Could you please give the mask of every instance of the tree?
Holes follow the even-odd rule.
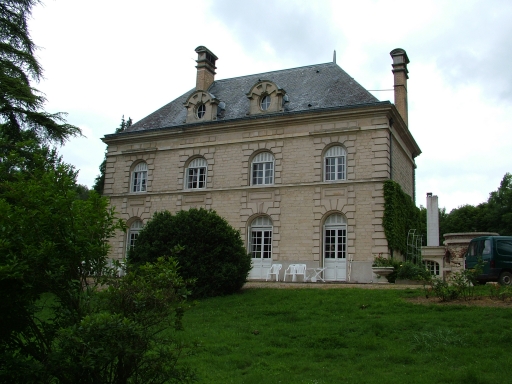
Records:
[[[48,156],[48,149],[35,147],[28,170],[25,164],[25,158],[13,151],[9,159],[10,165],[16,165],[0,185],[0,279],[0,293],[3,299],[0,303],[0,312],[8,315],[0,317],[0,342],[2,353],[1,361],[8,365],[25,365],[31,373],[41,371],[44,361],[52,349],[52,341],[58,329],[77,322],[82,318],[86,310],[83,288],[89,285],[87,278],[90,273],[99,273],[106,267],[108,247],[107,239],[123,224],[115,218],[113,209],[109,209],[107,201],[93,193],[86,201],[78,199],[75,169],[57,159]],[[50,308],[53,315],[51,322],[41,321],[39,314],[43,307]],[[50,295],[52,305],[40,303],[45,295]],[[5,168],[1,167],[0,172],[5,172]],[[0,165],[6,163],[1,158]]]
[[[491,192],[487,204],[487,209],[483,216],[487,224],[489,231],[500,233],[500,235],[512,235],[512,176],[510,173],[506,173],[503,178],[497,191]]]
[[[34,55],[35,46],[29,34],[27,20],[30,16],[33,6],[41,2],[37,0],[5,0],[0,3],[0,134],[7,138],[10,144],[30,139],[46,142],[62,143],[72,136],[81,134],[78,127],[65,123],[63,112],[51,114],[42,110],[46,100],[43,95],[30,85],[31,80],[38,81],[42,76],[42,69]]]
[[[108,240],[117,230],[125,228],[106,199],[76,183],[76,172],[72,166],[64,163],[52,145],[61,144],[70,137],[81,133],[78,128],[63,122],[63,114],[49,114],[41,110],[45,100],[30,84],[30,80],[38,80],[43,72],[33,55],[34,45],[28,33],[27,20],[37,0],[6,0],[0,2],[0,296],[0,382],[18,383],[37,382],[81,383],[172,382],[188,382],[192,375],[174,365],[182,347],[174,345],[172,338],[156,337],[168,328],[171,320],[179,326],[187,295],[186,282],[179,278],[175,261],[169,260],[160,262],[152,269],[141,267],[120,282],[115,276],[116,269],[108,267]],[[97,289],[101,283],[111,286],[100,294]]]
[[[99,167],[100,174],[96,176],[95,181],[95,185],[94,183],[93,189],[100,194],[103,194],[105,178],[106,166],[107,159],[106,158],[106,152],[103,160]],[[132,120],[130,117],[126,122],[123,114],[121,123],[119,127],[115,131],[116,134],[122,132],[128,128],[132,125]]]
[[[178,266],[176,260],[169,258],[160,258],[153,264],[149,264],[129,273],[122,279],[107,277],[104,281],[109,288],[98,293],[98,299],[93,303],[94,309],[77,324],[60,330],[57,335],[55,349],[49,361],[58,362],[54,367],[54,375],[63,383],[124,383],[128,382],[141,383],[186,383],[195,381],[195,375],[190,369],[177,365],[178,358],[186,349],[185,345],[170,335],[169,330],[181,330],[183,312],[189,305],[186,301],[189,283],[178,276]]]
[[[173,215],[169,211],[156,212],[153,217],[144,227],[137,238],[134,248],[130,250],[128,257],[129,265],[137,265],[149,262],[154,262],[158,257],[167,255],[178,246],[184,247],[175,256],[179,263],[181,275],[186,279],[196,279],[196,285],[192,292],[193,297],[204,297],[228,294],[238,291],[246,281],[248,273],[251,267],[251,259],[244,246],[239,232],[232,227],[214,211],[194,208],[187,211],[180,211]]]

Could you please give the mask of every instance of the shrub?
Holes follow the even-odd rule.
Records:
[[[196,279],[196,285],[192,293],[193,297],[207,297],[228,294],[238,291],[244,284],[251,266],[251,259],[244,246],[239,232],[229,225],[227,221],[221,217],[214,211],[201,208],[184,211],[179,211],[174,215],[167,211],[157,212],[141,231],[133,249],[129,252],[128,261],[130,265],[137,265],[149,262],[155,262],[158,257],[171,254],[173,249],[178,246],[182,247],[181,251],[173,255],[178,260],[180,267],[180,273],[184,279]]]
[[[422,280],[426,281],[430,280],[431,276],[430,272],[426,269],[424,265],[419,264],[415,264],[411,262],[402,262],[397,271],[397,275],[396,278],[400,280]]]

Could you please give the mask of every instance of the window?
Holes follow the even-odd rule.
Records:
[[[267,152],[262,152],[255,157],[252,162],[252,185],[269,185],[273,184],[274,180],[274,157],[271,153]]]
[[[439,276],[440,272],[440,264],[434,261],[426,260],[424,262],[426,269],[430,271],[431,275]]]
[[[271,102],[271,98],[269,95],[265,95],[261,97],[260,106],[263,111],[269,110],[268,109],[270,106]]]
[[[507,256],[512,255],[512,241],[510,240],[506,240],[498,239],[496,243],[497,252],[499,255],[503,255]]]
[[[192,160],[189,165],[187,169],[187,173],[186,188],[189,189],[201,189],[206,187],[206,179],[207,163],[204,158],[197,158]]]
[[[324,159],[325,168],[324,169],[324,181],[346,180],[346,152],[344,148],[340,146],[334,146],[329,148],[325,154]]]
[[[202,119],[204,116],[206,112],[206,108],[205,104],[200,104],[197,108],[197,112],[196,114],[198,119]]]
[[[326,220],[324,226],[324,259],[346,259],[347,232],[346,218],[340,214],[331,214]]]
[[[131,224],[128,234],[127,249],[132,249],[135,244],[135,242],[139,234],[139,233],[143,226],[142,222],[139,219]]]
[[[131,192],[146,192],[147,188],[147,164],[144,162],[140,162],[142,163],[137,164],[133,171],[132,176],[132,183]]]
[[[249,239],[249,245],[252,258],[271,258],[272,252],[272,223],[269,217],[264,216],[260,216],[253,220],[250,230]]]

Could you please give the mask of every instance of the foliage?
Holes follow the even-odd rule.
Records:
[[[104,158],[102,162],[99,167],[100,174],[96,176],[94,186],[93,184],[93,189],[101,195],[103,194],[104,188],[105,177],[107,160],[106,157],[106,152]],[[128,128],[132,125],[132,120],[130,117],[126,122],[123,114],[121,123],[119,127],[115,131],[116,134],[122,132]]]
[[[147,264],[131,271],[122,279],[108,277],[102,280],[108,284],[108,289],[99,292],[90,312],[77,323],[58,331],[54,351],[49,358],[56,370],[54,374],[61,382],[74,383],[123,383],[127,382],[144,383],[185,383],[195,381],[193,373],[189,368],[177,366],[178,358],[189,348],[175,337],[174,331],[182,329],[182,317],[185,309],[189,307],[186,300],[189,293],[187,287],[190,283],[179,277],[177,261],[170,258],[160,258],[153,264]]]
[[[468,300],[474,298],[475,292],[475,287],[478,283],[477,276],[481,274],[483,269],[483,261],[480,259],[474,269],[467,269],[451,274],[448,281],[436,278],[432,278],[430,281],[430,285],[427,289],[426,296],[433,296],[438,298],[443,302],[463,298],[461,299]]]
[[[384,257],[380,253],[379,255],[375,257],[373,263],[372,262],[372,267],[391,267],[393,259]]]
[[[438,304],[421,305],[416,302],[407,302],[422,295],[423,289],[364,289],[360,288],[338,289],[244,289],[239,294],[206,299],[186,313],[187,326],[184,332],[188,339],[200,339],[202,346],[194,355],[185,357],[184,361],[195,367],[202,382],[209,383],[366,383],[491,383],[512,376],[512,367],[509,363],[512,334],[510,327],[510,309]],[[477,293],[488,294],[488,287],[477,287]],[[453,356],[457,356],[457,367],[453,370]]]
[[[385,235],[392,255],[394,251],[398,251],[404,255],[407,253],[407,237],[409,229],[418,229],[421,225],[419,208],[416,207],[411,197],[404,192],[398,183],[388,179],[384,184],[384,209],[383,224]]]
[[[45,142],[53,142],[62,143],[70,137],[80,134],[80,129],[65,122],[63,113],[50,114],[42,110],[46,100],[43,95],[31,86],[31,80],[38,81],[42,75],[42,69],[34,55],[35,45],[31,39],[28,28],[27,21],[31,14],[32,7],[40,2],[37,0],[5,0],[0,3],[0,135],[4,136],[11,145],[27,139],[27,132],[30,138]]]
[[[495,284],[491,284],[490,286],[490,290],[489,295],[491,299],[496,300],[506,301],[508,299],[512,298],[512,287],[508,285]]]
[[[476,206],[468,205],[464,205],[454,209],[447,213],[445,209],[439,210],[440,238],[440,244],[442,244],[442,235],[447,233],[470,232],[494,232],[504,236],[512,235],[512,174],[506,173],[503,178],[498,189],[490,193],[487,201]],[[420,220],[426,224],[426,216]]]
[[[496,232],[502,235],[512,235],[512,176],[510,173],[506,173],[503,178],[497,191],[491,192],[489,197],[484,215],[484,219],[488,226],[488,230],[492,232]]]
[[[0,310],[5,316],[0,317],[0,339],[3,361],[8,362],[16,355],[17,364],[26,364],[28,371],[36,372],[51,348],[51,343],[58,328],[78,321],[87,309],[87,296],[90,282],[87,278],[90,272],[99,273],[105,268],[108,249],[107,239],[124,224],[115,218],[113,209],[107,207],[109,202],[92,192],[87,200],[78,200],[76,174],[71,166],[63,163],[47,148],[38,148],[34,143],[29,161],[15,150],[0,159],[0,292],[3,299],[0,303]],[[44,321],[38,317],[41,306],[50,307],[53,314],[52,320]],[[40,297],[50,293],[53,299],[50,303],[42,302]]]
[[[168,255],[175,246],[182,246],[183,250],[175,255],[180,264],[180,272],[185,279],[196,279],[196,286],[192,293],[193,297],[204,297],[228,294],[238,291],[244,284],[251,266],[251,260],[245,249],[239,232],[230,226],[226,220],[221,217],[214,211],[201,208],[184,211],[180,211],[173,215],[169,211],[156,212],[153,217],[140,232],[134,247],[129,253],[128,260],[131,265],[137,265],[148,262],[154,262],[160,255]]]
[[[396,279],[401,280],[410,280],[429,281],[431,277],[430,271],[426,269],[424,265],[420,264],[416,264],[412,262],[402,262],[397,269],[397,274]]]
[[[483,217],[484,211],[486,208],[486,204],[481,204],[475,207],[471,205],[464,205],[452,210],[448,215],[442,227],[443,234],[447,233],[487,231],[488,227]]]

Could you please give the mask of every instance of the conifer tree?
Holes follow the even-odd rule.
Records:
[[[37,82],[41,79],[43,72],[41,67],[34,55],[36,47],[30,36],[27,22],[30,17],[32,8],[41,2],[37,0],[1,0],[0,5],[0,135],[12,144],[29,139],[34,139],[41,143],[55,143],[62,144],[71,137],[80,134],[80,129],[65,122],[64,113],[47,113],[43,108],[46,100],[43,94],[33,87],[31,81]]]

